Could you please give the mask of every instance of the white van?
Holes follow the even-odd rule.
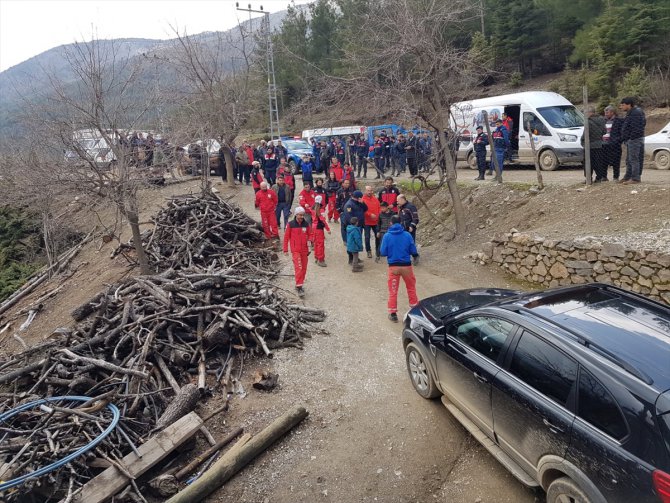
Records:
[[[350,135],[363,134],[367,131],[365,126],[342,126],[344,127],[321,128],[306,130],[302,131],[302,138],[309,142],[313,138],[318,139],[335,136],[342,137],[346,137]]]
[[[524,92],[457,103],[451,107],[452,127],[459,133],[460,143],[456,161],[465,161],[471,168],[476,169],[476,161],[472,141],[476,133],[476,126],[483,125],[482,112],[487,111],[491,129],[495,129],[495,121],[505,113],[514,120],[510,137],[510,152],[511,162],[519,164],[534,164],[527,123],[534,132],[535,149],[539,154],[540,167],[544,170],[554,170],[563,164],[583,162],[584,153],[580,143],[584,121],[582,113],[564,97],[555,92]]]

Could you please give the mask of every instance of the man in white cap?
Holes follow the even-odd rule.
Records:
[[[311,230],[309,225],[305,218],[305,209],[299,205],[294,211],[294,220],[290,221],[285,230],[283,246],[284,254],[288,255],[289,247],[290,246],[294,267],[296,290],[300,297],[304,297],[304,282],[307,269],[309,252],[309,242],[311,239]]]

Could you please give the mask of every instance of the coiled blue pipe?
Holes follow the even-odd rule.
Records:
[[[5,482],[0,483],[0,492],[23,484],[26,480],[40,477],[57,469],[65,465],[74,459],[92,449],[111,433],[118,423],[120,416],[119,409],[111,403],[107,405],[107,409],[111,411],[113,415],[111,423],[102,433],[87,444],[62,459],[35,471]],[[4,422],[21,412],[48,403],[62,400],[71,401],[87,402],[93,399],[89,397],[79,396],[59,396],[33,401],[10,410],[0,415],[0,423]]]

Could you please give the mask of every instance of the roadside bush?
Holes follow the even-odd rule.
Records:
[[[516,88],[520,87],[523,83],[523,76],[520,72],[516,71],[511,73],[509,79],[509,83],[511,87]]]
[[[25,282],[27,278],[41,266],[36,260],[37,251],[41,248],[38,226],[33,219],[20,211],[5,207],[0,207],[0,303]]]
[[[617,86],[617,98],[620,99],[626,96],[633,96],[638,98],[643,104],[648,105],[650,100],[651,86],[649,76],[643,66],[634,65],[623,77]]]

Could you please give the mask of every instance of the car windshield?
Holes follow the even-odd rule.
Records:
[[[584,124],[583,115],[572,105],[563,105],[561,106],[555,106],[538,108],[537,110],[542,117],[554,128],[569,128],[582,127]]]
[[[303,140],[285,140],[287,141],[283,141],[283,143],[287,149],[293,150],[310,149],[312,149],[311,148],[310,144]]]

